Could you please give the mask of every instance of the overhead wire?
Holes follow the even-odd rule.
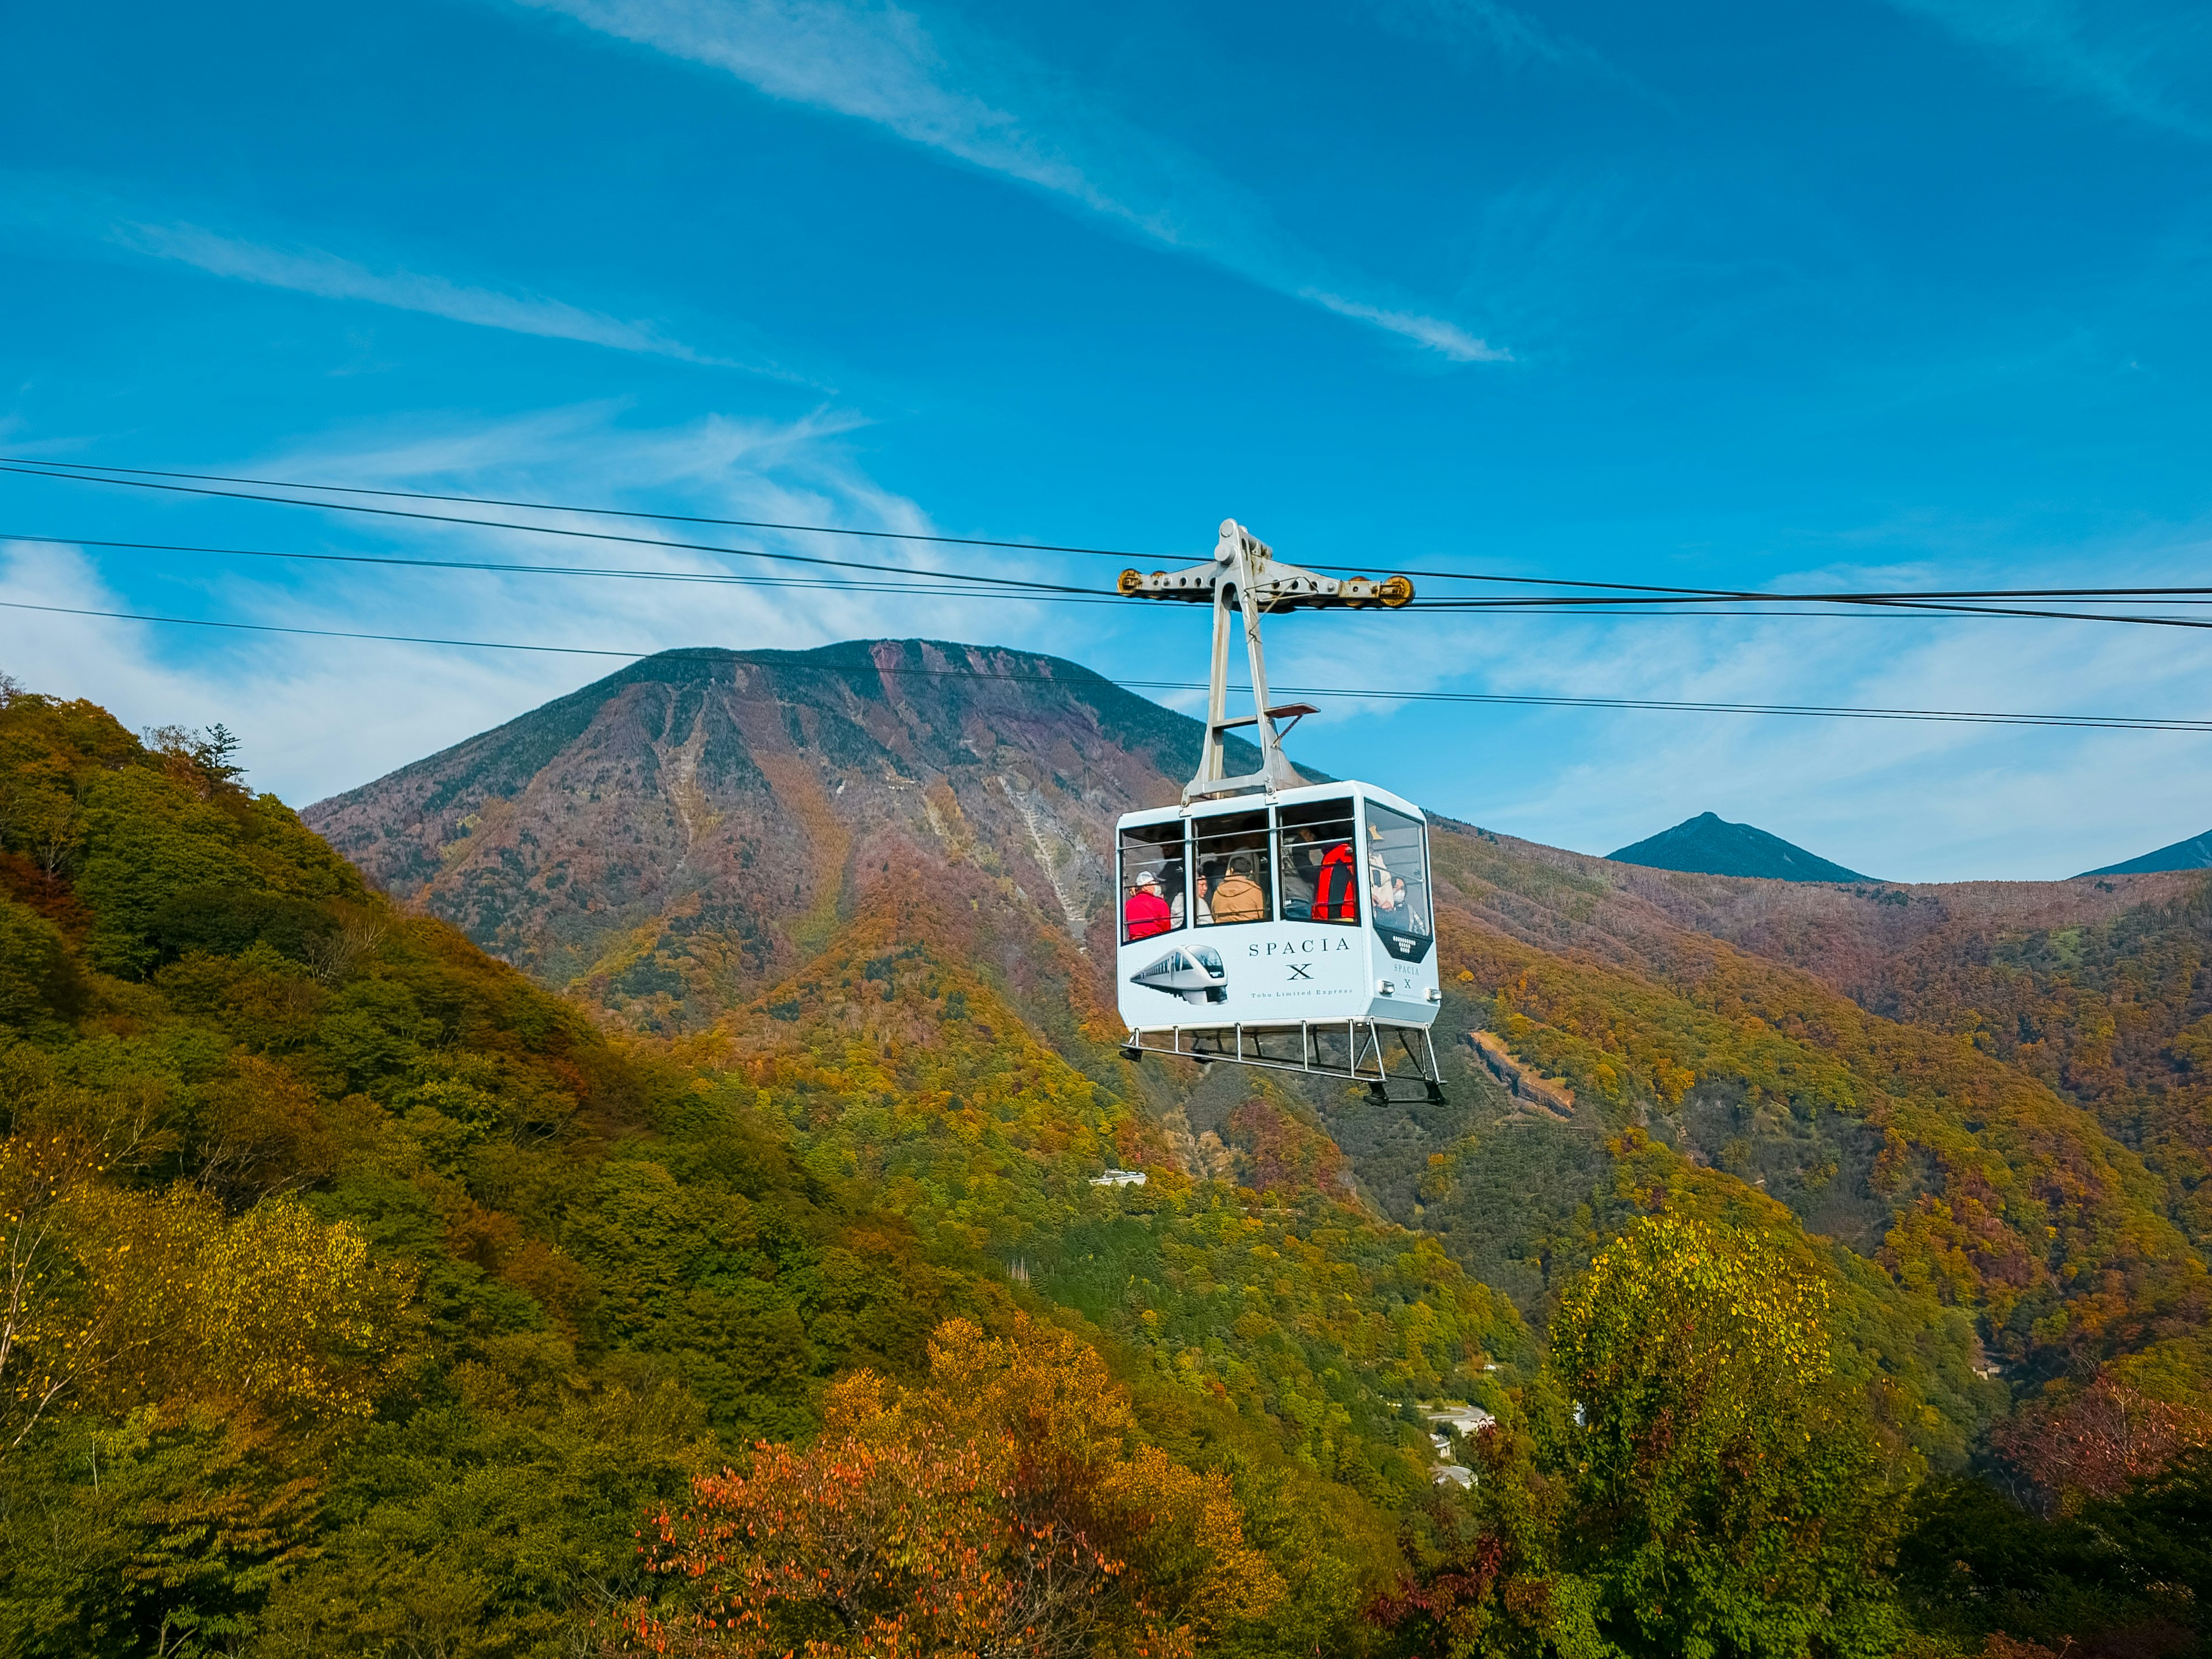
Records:
[[[490,506],[587,515],[926,543],[1144,560],[1150,556],[1120,550],[1002,539],[804,524],[544,502],[522,500],[333,484],[310,483],[166,470],[124,467],[0,456],[0,467],[63,467],[77,469],[76,472],[47,475],[94,478],[103,473],[202,482],[250,484],[263,488]]]
[[[957,573],[940,580],[905,582],[849,580],[834,578],[786,577],[613,567],[543,565],[497,561],[450,560],[385,555],[265,550],[138,542],[0,532],[0,540],[133,550],[514,574],[587,577],[770,588],[793,588],[872,593],[935,594],[955,592],[966,580]],[[1033,592],[1017,588],[987,587],[969,597],[996,597],[1082,603],[1116,604],[1117,597],[1091,590],[1038,586],[1042,591]],[[916,572],[915,576],[936,577],[936,573]]]
[[[1272,688],[1277,693],[1376,701],[1595,708],[1972,724],[2212,734],[2212,720],[2148,716],[2061,714],[1994,711],[1883,708],[1873,707],[1739,703],[1706,700],[1670,700],[1504,693],[1386,691],[1358,687],[1308,687],[1285,684]],[[856,675],[897,674],[1066,684],[1060,675],[993,672],[968,669],[890,668],[874,661],[842,665],[811,664],[718,647],[681,647],[661,651],[401,635],[152,614],[0,600],[0,609],[304,637],[641,660],[650,658],[733,659],[783,669]],[[1080,672],[1126,690],[1201,691],[1208,688],[1196,682],[1112,678],[1086,669]]]
[[[1078,545],[696,515],[463,495],[311,483],[0,455],[0,471],[75,482],[103,483],[337,511],[357,511],[533,533],[564,535],[758,557],[906,571],[918,568],[872,566],[760,550],[738,549],[449,515],[407,513],[349,503],[188,487],[216,483],[326,495],[341,494],[675,523],[687,523],[1025,551],[1107,556],[1143,563],[1159,562],[1164,556]],[[2103,602],[2212,594],[2212,586],[2069,587],[1904,591],[1844,593],[1784,592],[1614,582],[1468,571],[1407,568],[1397,574],[1425,579],[1577,589],[1609,595],[1648,595],[1650,602],[1713,600],[1747,602],[1862,604],[2045,599]],[[1449,609],[1462,599],[1422,601],[1425,609]],[[1314,569],[1352,570],[1368,567],[1320,563]],[[151,480],[188,481],[164,485]]]
[[[841,560],[816,556],[599,532],[374,507],[359,503],[313,501],[131,478],[88,477],[83,475],[33,471],[21,466],[0,465],[0,473],[109,483],[118,486],[369,514],[385,517],[658,548],[902,575],[927,574],[990,586],[1069,593],[1093,593],[1094,589],[1020,579],[869,562]]]
[[[949,595],[971,584],[967,574],[914,570],[904,573],[921,580],[902,582],[746,575],[726,573],[426,558],[398,556],[218,547],[0,532],[0,540],[157,552],[485,573],[506,575],[545,575],[878,594]],[[1620,599],[1565,598],[1474,602],[1413,602],[1414,612],[1494,609],[1511,614],[1556,614],[1613,617],[1827,617],[1910,615],[2020,616],[2203,628],[2212,623],[2192,619],[1998,609],[1984,606],[1885,603],[1854,612],[1780,610],[1656,611],[1599,608],[1620,605]],[[1057,585],[980,586],[963,597],[1018,599],[1039,603],[1119,604],[1120,596]],[[1685,600],[1681,604],[1714,605],[1724,600]]]
[[[258,549],[143,542],[0,530],[0,543],[24,542],[61,546],[455,571],[505,575],[547,575],[874,594],[943,596],[957,592],[958,576],[939,580],[934,573],[915,572],[931,580],[902,583],[829,578],[766,576],[617,567],[546,565],[508,562],[441,559],[398,556]],[[1581,608],[1568,614],[1617,617],[1797,617],[1851,620],[1876,617],[1876,613],[1765,610],[1662,612]],[[988,588],[963,597],[1017,599],[1036,603],[1119,605],[1122,596],[1090,590],[1034,592]]]
[[[864,592],[949,592],[957,588],[1052,602],[1108,603],[1115,599],[1092,588],[967,572],[821,558],[769,551],[435,515],[404,514],[448,522],[667,549],[796,562],[910,579],[896,584],[740,577],[723,573],[526,564],[514,562],[441,560],[387,555],[319,553],[131,542],[102,538],[11,532],[7,539],[142,550],[517,574],[666,580],[764,587],[811,587]],[[1863,606],[1888,611],[2102,622],[2197,629],[2212,627],[2206,620],[1945,603],[1900,595],[1835,593],[1767,594],[1747,591],[1714,591],[1708,594],[1639,591],[1650,596],[1631,600],[1618,592],[1602,597],[1555,595],[1417,599],[1407,609],[1431,613],[1486,611],[1526,614],[1584,610],[1614,616],[1649,613],[1595,608],[1622,605],[1686,605],[1761,601]],[[1754,612],[1701,612],[1709,615],[1829,616],[1838,613],[1764,609]],[[287,501],[289,506],[336,506],[338,510],[388,512],[343,504]]]

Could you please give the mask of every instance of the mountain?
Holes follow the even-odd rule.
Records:
[[[1066,975],[1048,939],[999,937],[1022,901],[981,860],[893,871],[786,988],[685,1048],[615,1036],[434,918],[395,907],[278,801],[240,788],[221,747],[173,736],[149,750],[102,710],[3,686],[0,695],[0,1246],[11,1263],[0,1322],[0,1651],[30,1654],[562,1654],[603,1650],[603,1626],[653,1593],[636,1540],[714,1471],[816,1438],[838,1389],[938,1373],[955,1349],[1022,1398],[1079,1384],[1091,1466],[1140,1485],[1067,1499],[1112,1509],[1127,1570],[1163,1605],[1201,1610],[1219,1644],[1252,1655],[1363,1650],[1362,1607],[1404,1571],[1394,1518],[1430,1493],[1434,1453],[1412,1399],[1464,1395],[1528,1358],[1519,1316],[1437,1247],[1349,1200],[1313,1127],[1275,1102],[1240,1109],[1231,1140],[1260,1150],[1261,1191],[1181,1174],[1164,1127],[1077,1069],[1027,1029],[992,967],[1017,956]],[[1206,1529],[1139,1555],[1155,1516],[1180,1503]],[[1154,1175],[1131,1191],[1094,1178],[1122,1164]]]
[[[1111,953],[1109,857],[1114,817],[1133,805],[1171,802],[1197,761],[1195,725],[1063,659],[951,643],[881,641],[799,653],[697,650],[653,656],[488,732],[304,811],[303,817],[385,890],[453,923],[486,949],[641,1030],[690,1030],[802,964],[887,878],[902,852],[920,854],[923,869],[966,860],[1048,933]]]
[[[888,1064],[863,1072],[810,1047],[822,1030],[882,1049],[878,1004],[907,1006],[901,951],[916,944],[924,984],[959,974],[964,1006],[988,994],[1036,1048],[1121,1106],[1188,1178],[1254,1181],[1294,1143],[1305,1186],[1440,1244],[1466,1271],[1540,1322],[1558,1288],[1651,1191],[1803,1237],[1854,1274],[1870,1351],[1918,1407],[1911,1432],[1938,1461],[1959,1461],[2006,1395],[1990,1370],[2038,1386],[2156,1348],[2181,1376],[2212,1376],[2185,1338],[2202,1277],[2187,1122],[2154,1146],[2120,1104],[1990,1035],[1962,1045],[1954,996],[1906,994],[1896,963],[1941,974],[2031,926],[2057,939],[2172,901],[2174,876],[1966,889],[1877,887],[1827,865],[1834,886],[1668,872],[1567,854],[1442,819],[1433,826],[1445,976],[1443,1104],[1377,1104],[1340,1090],[1118,1057],[1107,872],[1115,815],[1170,799],[1196,755],[1199,726],[1054,658],[947,642],[875,641],[804,653],[674,653],[654,658],[304,815],[374,879],[621,1025],[759,1077],[812,1079],[779,1108],[810,1158],[891,1182],[917,1226],[950,1194],[1012,1179],[883,1161],[894,1107],[920,1085]],[[1039,1192],[994,1223],[961,1221],[994,1255],[1079,1282],[1059,1212]],[[1119,1288],[1083,1303],[1146,1350],[1166,1326],[1133,1323],[1133,1285],[1158,1281],[1115,1246]],[[1477,1029],[1525,1072],[1557,1079],[1566,1110],[1536,1107],[1492,1073]],[[1014,1099],[980,1054],[941,1072],[946,1100]],[[902,1030],[950,1042],[943,997],[911,1005]],[[2064,990],[2046,1016],[2090,1042],[2095,1008]],[[1058,1119],[1023,1133],[1097,1138],[1102,1122]],[[2094,1311],[2083,1298],[2115,1282],[2132,1315]],[[1703,827],[1810,858],[1758,831],[1705,818]],[[1353,1422],[1369,1385],[1344,1371]],[[2195,1019],[2191,990],[2160,1021]]]
[[[2090,877],[2212,868],[2212,830],[2128,860],[2082,873]]]
[[[1613,861],[1680,872],[1803,882],[1867,883],[1876,880],[1820,858],[1795,845],[1751,825],[1728,822],[1709,811],[1655,836],[1621,848],[1607,856]]]

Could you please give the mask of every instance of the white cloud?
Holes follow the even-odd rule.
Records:
[[[1338,297],[1360,286],[1285,235],[1261,204],[1194,158],[1118,119],[1042,67],[994,42],[964,38],[957,51],[912,12],[885,0],[518,0],[520,3],[564,15],[599,32],[727,72],[769,95],[870,122],[912,142],[1075,204],[1146,240],[1210,260],[1267,289],[1325,307],[1459,362],[1508,361],[1510,356],[1449,322],[1399,304]]]
[[[702,355],[643,323],[625,321],[544,296],[466,286],[441,276],[404,270],[379,271],[322,250],[278,248],[228,236],[191,224],[122,223],[110,231],[110,240],[135,252],[191,265],[207,273],[331,299],[357,301],[428,314],[468,324],[726,367],[735,366]]]
[[[1600,854],[1706,810],[1775,832],[1837,862],[1890,879],[2056,878],[2145,852],[2212,825],[2212,736],[1735,715],[1590,711],[1527,723],[1547,764],[1487,772],[1484,823]],[[2171,715],[2200,714],[2212,643],[2202,632],[2062,622],[1781,618],[1495,625],[1487,689],[1549,694],[1905,708]],[[2201,541],[2185,536],[2161,546],[2076,548],[2017,561],[1989,585],[2025,585],[2096,567],[2154,584],[2201,565]],[[1936,573],[1858,567],[1778,578],[1776,586],[1855,588],[1933,584]],[[1942,574],[1943,585],[1975,585],[1955,564]]]

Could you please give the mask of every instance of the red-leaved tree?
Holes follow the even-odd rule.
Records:
[[[2199,1407],[2155,1399],[2109,1376],[2101,1376],[2087,1388],[2067,1398],[2039,1403],[2016,1414],[1992,1432],[1997,1449],[2034,1484],[2048,1509],[2070,1514],[2086,1499],[2118,1498],[2133,1480],[2160,1472],[2184,1450],[2212,1444],[2212,1413]]]

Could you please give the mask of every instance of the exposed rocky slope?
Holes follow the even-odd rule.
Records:
[[[664,653],[369,785],[308,808],[303,817],[386,890],[453,922],[486,949],[646,1030],[692,1027],[802,962],[904,850],[937,865],[958,855],[1004,878],[1004,900],[1079,942],[1108,925],[1112,821],[1133,805],[1170,801],[1196,757],[1194,724],[1056,658],[927,641],[873,641],[804,653]]]

